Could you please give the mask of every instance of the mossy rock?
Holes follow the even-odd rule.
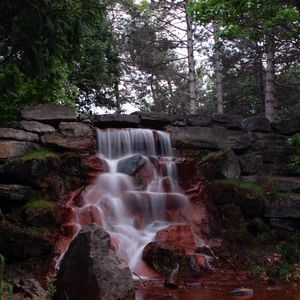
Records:
[[[33,257],[37,257],[43,255],[48,255],[51,253],[55,240],[55,234],[51,233],[47,228],[43,227],[31,227],[22,225],[14,224],[6,220],[2,220],[0,224],[0,246],[1,252],[5,257],[9,263],[14,262],[21,261]]]
[[[29,226],[33,226],[37,227],[42,226],[46,226],[49,228],[57,227],[61,225],[63,221],[64,210],[56,203],[42,199],[32,199],[23,207],[23,211],[24,219],[25,223]]]
[[[265,203],[265,199],[263,190],[258,186],[254,184],[244,183],[234,180],[216,180],[209,183],[208,188],[209,193],[214,201],[216,205],[221,205],[228,204],[232,203],[240,207],[242,211],[244,216],[249,218],[258,217],[262,216],[264,208]]]

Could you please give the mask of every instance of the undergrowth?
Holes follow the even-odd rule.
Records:
[[[54,152],[48,149],[41,149],[43,150],[39,150],[28,153],[23,156],[17,159],[20,161],[24,161],[34,159],[42,159],[50,156],[54,156],[58,155]]]

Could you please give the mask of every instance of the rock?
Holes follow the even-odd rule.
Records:
[[[251,137],[246,133],[239,131],[229,130],[225,128],[221,127],[196,127],[188,126],[186,127],[173,127],[171,128],[173,144],[179,149],[183,148],[194,149],[202,148],[207,149],[218,149],[231,148],[236,150],[240,150],[248,148],[251,145],[252,141]]]
[[[263,162],[262,156],[260,155],[248,154],[243,155],[239,156],[239,161],[241,169],[241,174],[244,175],[248,176],[249,175],[255,175],[262,164]]]
[[[171,245],[177,246],[185,250],[185,252],[193,252],[196,248],[193,232],[191,228],[188,224],[180,224],[176,225],[171,225],[157,232],[155,237],[155,241],[166,244],[167,245]]]
[[[256,131],[265,132],[271,132],[271,127],[270,123],[268,119],[264,117],[254,116],[256,117],[250,117],[243,119],[241,123],[244,130],[248,132]]]
[[[111,114],[107,114],[105,115],[98,115],[94,116],[93,124],[97,126],[97,127],[104,128],[110,128],[108,127],[116,128],[137,127],[139,126],[140,119],[139,116],[134,114],[130,115]]]
[[[234,290],[230,291],[230,294],[233,296],[243,297],[244,296],[251,297],[255,296],[254,295],[253,289],[243,288],[235,288]]]
[[[71,243],[62,261],[57,275],[56,286],[56,291],[54,296],[54,300],[70,299],[75,300],[90,299],[88,300],[111,299],[125,299],[133,295],[133,280],[130,270],[126,264],[116,257],[115,253],[110,248],[111,241],[109,234],[96,224],[90,224],[81,230],[76,237]]]
[[[168,288],[179,288],[180,279],[179,274],[179,265],[176,263],[174,266],[174,267],[167,279],[165,281],[164,286]]]
[[[64,106],[44,105],[39,105],[35,107],[26,108],[21,111],[21,115],[22,119],[27,120],[41,121],[41,122],[50,124],[55,125],[59,123],[59,122],[70,121],[74,121],[76,120],[75,109],[71,107]]]
[[[299,117],[297,118],[291,118],[286,120],[282,120],[272,123],[272,128],[273,126],[274,131],[280,134],[287,135],[291,135],[300,132],[300,119]]]
[[[270,221],[270,226],[274,228],[277,228],[285,230],[294,231],[299,230],[300,228],[300,219],[296,219],[280,218],[271,218]]]
[[[201,115],[189,115],[187,118],[187,124],[190,126],[208,126],[212,124],[212,118],[207,116]]]
[[[78,122],[61,122],[59,125],[59,129],[62,134],[66,136],[73,137],[92,137],[94,136],[94,132],[92,128],[88,125],[84,123]]]
[[[52,146],[60,148],[72,150],[77,151],[87,151],[91,152],[91,151],[95,150],[95,141],[93,138],[87,137],[72,137],[64,135],[60,133],[51,133],[49,134],[45,134],[41,139],[42,143],[47,146]]]
[[[240,166],[238,162],[238,158],[232,150],[229,150],[224,157],[224,159],[220,160],[217,164],[217,174],[219,174],[223,177],[229,179],[239,179],[241,171]]]
[[[49,255],[52,251],[55,240],[55,234],[49,232],[47,228],[36,228],[21,226],[2,220],[0,224],[0,244],[1,254],[7,259],[9,263],[20,261],[33,257],[45,255]]]
[[[11,128],[0,128],[0,139],[9,139],[14,140],[25,141],[34,142],[39,141],[39,137],[37,134],[21,130],[19,130]]]
[[[277,198],[267,202],[265,207],[264,216],[267,218],[296,218],[300,219],[300,194],[296,194],[290,193],[292,194],[283,194],[278,197]]]
[[[245,183],[252,183],[256,184],[258,179],[257,176],[258,175],[252,175],[250,176],[240,176],[240,180]]]
[[[0,160],[3,159],[5,160],[22,156],[30,152],[41,149],[41,146],[38,144],[30,142],[12,141],[0,141]]]
[[[125,158],[119,161],[118,164],[117,168],[118,172],[126,174],[130,176],[134,176],[137,173],[138,169],[146,163],[146,158],[141,155],[134,155],[127,158]]]
[[[46,298],[46,292],[41,286],[35,279],[17,279],[13,281],[13,286],[14,294],[16,294],[24,299],[39,300],[45,300]]]
[[[296,193],[300,193],[300,178],[298,177],[288,177],[276,176],[278,177],[273,176],[271,179],[276,189],[280,192],[285,192],[290,193],[294,192]]]
[[[46,124],[41,123],[36,121],[27,121],[23,120],[19,122],[20,127],[25,130],[28,131],[38,133],[51,133],[56,131],[56,130],[53,126]]]
[[[224,114],[218,113],[213,113],[212,118],[213,122],[222,124],[224,126],[227,128],[232,129],[242,129],[241,124],[242,117],[238,115],[234,115],[223,113]]]
[[[142,126],[146,126],[152,128],[160,128],[182,119],[180,116],[174,115],[168,115],[163,113],[155,112],[148,113],[146,112],[139,112],[137,113],[133,113],[134,115],[136,114],[138,115],[140,119],[140,123]]]
[[[257,217],[255,217],[255,218],[249,221],[246,226],[249,233],[250,232],[252,235],[257,236],[260,234],[266,233],[269,231],[269,227],[268,226],[261,218]]]
[[[193,182],[197,181],[198,179],[197,173],[196,162],[194,159],[190,158],[180,158],[175,160],[178,176],[178,180],[181,186],[185,187],[186,186]]]
[[[207,273],[208,269],[207,261],[204,255],[198,254],[186,254],[184,249],[176,245],[167,244],[160,242],[151,242],[146,245],[143,251],[142,258],[147,264],[157,272],[167,276],[171,273],[174,267],[174,263],[179,265],[180,276],[184,278],[195,278]]]
[[[6,184],[0,184],[0,203],[3,203],[3,201],[11,201],[22,202],[26,200],[28,198],[32,191],[30,187],[21,185],[14,184],[10,185]]]

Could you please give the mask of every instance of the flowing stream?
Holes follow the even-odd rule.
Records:
[[[106,130],[97,130],[98,152],[99,158],[105,162],[108,171],[98,175],[94,183],[88,186],[82,191],[80,203],[72,207],[73,215],[73,225],[76,229],[75,235],[86,223],[96,222],[104,227],[110,234],[112,238],[112,243],[116,250],[118,256],[127,262],[132,271],[142,276],[145,268],[141,260],[142,251],[145,245],[154,239],[156,232],[175,222],[184,222],[176,212],[188,203],[188,199],[181,191],[177,181],[176,165],[173,160],[172,148],[169,136],[166,132],[143,129],[110,129]]]

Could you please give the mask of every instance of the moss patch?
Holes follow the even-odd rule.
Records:
[[[44,208],[48,208],[53,206],[53,203],[48,201],[44,199],[32,199],[23,207],[26,209]]]
[[[48,149],[41,149],[43,150],[39,150],[28,153],[23,156],[19,158],[16,159],[19,161],[25,161],[35,159],[42,159],[51,156],[56,156],[58,155],[54,152]]]

